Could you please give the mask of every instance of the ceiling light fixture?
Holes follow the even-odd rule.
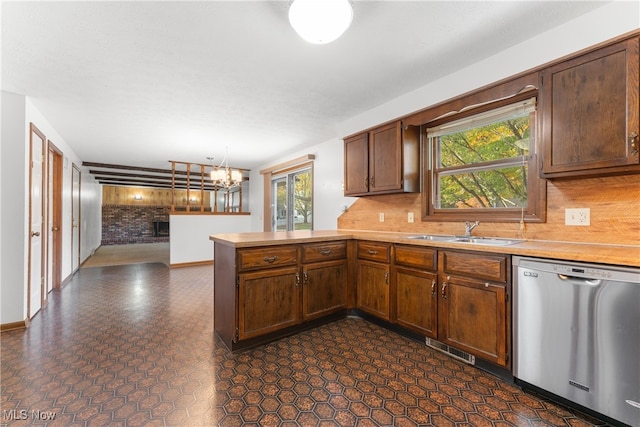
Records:
[[[289,9],[289,20],[291,25],[298,34],[305,40],[311,43],[318,44],[324,44],[332,42],[341,36],[351,24],[353,16],[353,11],[349,0],[294,0]]]
[[[227,189],[241,184],[243,179],[242,172],[236,169],[231,169],[228,165],[228,150],[226,148],[224,160],[216,167],[215,165],[210,175],[212,181],[214,185]],[[206,157],[211,163],[213,166],[213,157]]]

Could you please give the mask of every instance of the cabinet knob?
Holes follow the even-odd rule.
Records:
[[[638,154],[638,133],[633,131],[630,135],[630,144],[632,152],[634,155]]]
[[[432,297],[435,297],[436,295],[436,284],[437,284],[435,279],[433,279],[431,285],[431,291]]]
[[[271,257],[264,257],[263,260],[268,263],[272,263],[278,260],[278,256],[273,256]]]
[[[327,248],[328,249],[322,249],[319,253],[324,256],[327,256],[331,254],[332,252],[332,250]]]
[[[368,250],[367,252],[372,255],[378,254],[378,251],[376,250]]]
[[[385,284],[387,284],[388,286],[389,282],[389,271],[386,271],[385,274]]]
[[[296,273],[295,278],[295,284],[296,288],[298,288],[300,284],[300,274],[298,273]]]

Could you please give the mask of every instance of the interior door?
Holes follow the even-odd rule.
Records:
[[[47,228],[47,268],[46,293],[61,286],[61,262],[62,234],[60,234],[62,210],[62,182],[63,178],[62,174],[63,158],[61,151],[57,149],[53,143],[49,140],[48,144],[47,179]]]
[[[71,255],[72,269],[73,273],[79,268],[80,262],[80,221],[81,217],[80,202],[81,178],[81,170],[73,163],[72,170],[72,237],[71,235],[72,243],[71,247],[72,253]]]
[[[31,318],[41,309],[45,293],[43,289],[44,283],[44,270],[43,266],[45,246],[43,240],[44,211],[43,206],[44,200],[43,196],[44,158],[45,136],[31,123],[30,130],[30,175],[29,222],[30,226],[29,251],[29,261],[27,317]]]

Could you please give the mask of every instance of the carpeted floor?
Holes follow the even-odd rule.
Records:
[[[93,255],[82,264],[80,268],[100,267],[144,263],[163,263],[170,267],[170,249],[168,241],[159,243],[130,244],[122,245],[116,245],[100,246]]]

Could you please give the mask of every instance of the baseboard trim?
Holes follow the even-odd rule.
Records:
[[[73,276],[73,274],[72,274],[68,276],[61,282],[60,287],[59,289],[64,287],[66,285],[72,280]]]
[[[186,267],[199,266],[210,265],[214,265],[214,260],[208,260],[204,261],[190,262],[184,263],[180,263],[170,264],[170,268],[179,268]]]
[[[29,325],[29,319],[25,319],[24,321],[13,322],[4,324],[0,324],[0,332],[4,332],[22,329],[26,329]]]

